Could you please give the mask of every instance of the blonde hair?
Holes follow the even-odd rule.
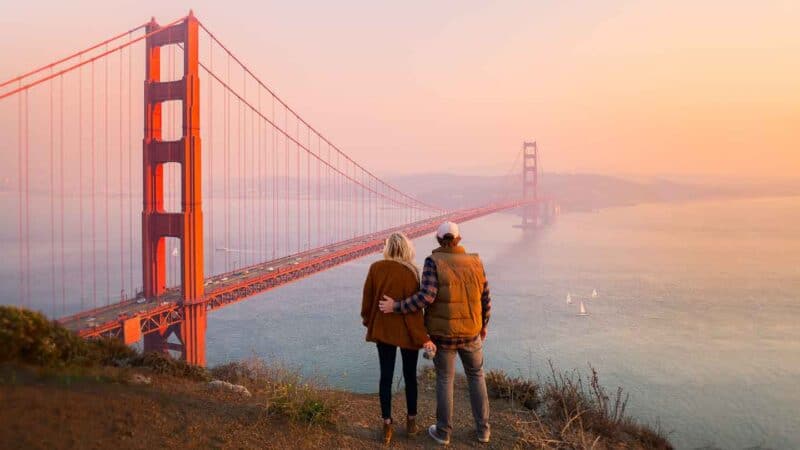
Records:
[[[383,255],[385,260],[391,260],[403,264],[414,272],[415,276],[419,279],[419,269],[414,260],[415,256],[415,250],[412,242],[401,232],[392,232],[386,240]]]

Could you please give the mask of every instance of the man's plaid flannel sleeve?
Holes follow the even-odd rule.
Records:
[[[482,312],[483,328],[486,328],[490,318],[491,304],[491,297],[489,288],[488,281],[485,280],[481,298]]]
[[[421,289],[415,294],[401,301],[395,302],[394,307],[394,312],[404,314],[412,313],[420,310],[433,303],[438,292],[438,278],[435,264],[431,257],[425,258],[421,280]]]

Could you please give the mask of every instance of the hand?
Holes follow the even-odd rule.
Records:
[[[386,296],[388,295],[383,295],[384,300],[379,302],[379,309],[383,312],[387,314],[394,312],[394,306],[395,302],[393,298]]]
[[[433,342],[429,340],[423,344],[423,349],[427,352],[435,352],[436,350],[436,346]]]
[[[485,341],[487,334],[487,330],[486,328],[482,328],[480,333],[480,337],[482,341]]]

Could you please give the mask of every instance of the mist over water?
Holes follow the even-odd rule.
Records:
[[[800,376],[800,242],[796,230],[800,219],[800,197],[652,204],[562,215],[551,227],[531,232],[512,227],[520,221],[514,214],[496,214],[461,225],[465,246],[483,257],[493,294],[493,313],[486,345],[486,366],[525,376],[549,376],[548,360],[560,370],[587,372],[590,364],[598,370],[601,382],[611,390],[621,385],[630,395],[629,414],[666,429],[679,449],[714,445],[721,448],[800,448],[800,431],[796,426],[800,392],[795,385]],[[373,255],[219,310],[209,315],[207,350],[209,366],[254,355],[300,368],[306,374],[322,377],[335,386],[363,392],[377,392],[378,363],[374,345],[366,343],[359,316],[362,286],[369,265],[380,256]],[[49,314],[80,310],[78,241],[66,240],[67,305],[51,301],[50,260],[49,221],[35,220],[31,244],[32,261],[31,306]],[[0,241],[7,257],[0,265],[0,293],[5,304],[17,304],[18,268],[15,227],[6,216]],[[114,266],[110,270],[112,293],[118,276],[140,281],[138,256],[133,252],[133,274]],[[226,264],[224,252],[217,252],[210,240],[206,244],[206,270],[215,261],[217,271]],[[415,240],[419,264],[435,245],[432,235]],[[105,290],[103,253],[97,257],[97,295]],[[84,304],[91,306],[90,261],[84,250],[86,278]],[[279,248],[291,249],[296,235],[278,234]],[[577,315],[581,299],[590,313],[586,318]],[[108,259],[116,264],[120,255],[113,245]],[[67,224],[68,231],[76,226],[74,219]],[[118,238],[112,226],[110,242]],[[265,225],[264,239],[272,235]],[[565,304],[569,292],[574,303]],[[420,366],[431,364],[420,358]]]
[[[482,254],[493,293],[493,314],[486,346],[486,368],[501,368],[518,375],[547,377],[549,359],[558,369],[588,371],[589,363],[599,371],[601,382],[611,389],[622,385],[631,396],[628,411],[641,420],[662,425],[679,449],[713,445],[723,448],[799,448],[800,436],[796,421],[800,396],[800,337],[798,295],[800,291],[800,239],[796,236],[800,216],[800,198],[713,201],[683,204],[655,204],[562,215],[552,227],[530,233],[512,227],[519,219],[511,214],[496,214],[462,225],[466,248]],[[333,385],[363,392],[376,392],[378,369],[375,347],[365,342],[359,316],[362,284],[374,255],[213,313],[209,318],[207,359],[211,365],[254,355],[300,367],[306,374],[323,376]],[[416,241],[419,264],[435,245],[429,235]],[[579,300],[583,300],[590,316],[577,317]],[[566,305],[566,293],[571,293],[573,304]],[[599,297],[589,298],[593,288]]]

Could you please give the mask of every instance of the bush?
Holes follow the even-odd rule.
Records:
[[[10,306],[0,306],[0,362],[20,362],[44,366],[59,366],[85,359],[87,355],[88,349],[85,342],[76,335],[58,324],[50,321],[41,313]]]
[[[659,449],[672,449],[671,443],[658,431],[640,424],[625,414],[628,397],[620,386],[611,396],[600,384],[597,371],[591,366],[588,388],[584,384],[583,378],[577,374],[557,374],[551,363],[551,373],[552,379],[545,387],[542,415],[559,428],[561,439],[576,439],[579,435],[582,441],[588,433],[598,440],[632,443],[636,448]]]
[[[337,403],[332,393],[326,392],[304,382],[298,377],[291,379],[287,379],[272,383],[268,408],[272,412],[278,413],[292,420],[309,424],[323,424],[332,423],[335,415]]]
[[[587,385],[578,372],[566,373],[556,372],[551,363],[551,378],[540,382],[510,376],[501,371],[489,371],[486,375],[487,390],[491,396],[524,406],[524,410],[515,410],[515,418],[511,425],[518,433],[518,445],[522,447],[578,449],[628,448],[633,449],[672,449],[671,445],[659,430],[640,424],[625,414],[628,397],[620,387],[610,395],[600,383],[597,371],[590,367],[590,375]]]
[[[190,379],[200,381],[209,381],[211,378],[209,371],[203,367],[192,365],[183,360],[173,358],[164,353],[154,352],[148,352],[141,355],[137,355],[128,361],[128,364],[133,367],[143,367],[152,370],[154,373]]]
[[[135,350],[117,339],[105,338],[85,340],[54,321],[50,321],[41,313],[9,306],[0,306],[0,362],[14,362],[31,364],[46,367],[119,365],[148,368],[157,373],[199,380],[209,380],[209,374],[205,368],[190,365],[184,361],[173,359],[166,354],[150,353],[141,355]]]
[[[539,385],[532,381],[517,377],[511,377],[502,371],[492,370],[487,372],[486,377],[487,390],[492,397],[501,399],[505,399],[518,404],[529,410],[533,410],[539,407],[541,400],[539,396]]]
[[[106,338],[98,338],[84,341],[88,349],[87,355],[89,360],[88,363],[99,365],[123,365],[128,361],[138,356],[138,352],[134,349],[118,339]]]
[[[211,369],[211,374],[214,378],[236,384],[244,385],[251,391],[264,393],[268,399],[267,407],[270,412],[284,416],[291,420],[308,424],[332,424],[342,401],[340,394],[322,388],[315,383],[306,381],[296,370],[292,370],[280,365],[267,366],[263,361],[257,358],[251,358],[243,361],[228,363]]]

